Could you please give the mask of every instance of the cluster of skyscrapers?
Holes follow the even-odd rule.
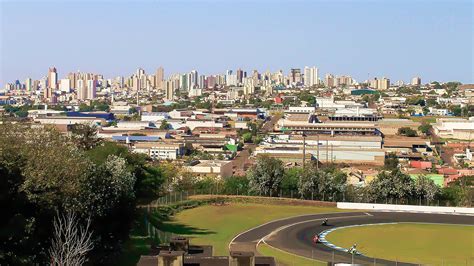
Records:
[[[98,91],[109,90],[150,91],[161,90],[166,99],[172,100],[177,90],[189,92],[189,96],[201,95],[201,89],[210,89],[237,86],[244,87],[244,94],[253,93],[255,87],[281,86],[286,87],[316,86],[321,83],[317,67],[305,67],[303,73],[297,68],[291,69],[288,75],[284,74],[282,70],[273,73],[269,71],[261,73],[256,69],[249,73],[241,69],[234,70],[227,70],[225,74],[207,75],[200,74],[195,70],[182,74],[173,74],[166,78],[163,67],[158,67],[153,74],[147,74],[144,69],[138,68],[136,72],[128,77],[121,76],[111,79],[106,79],[100,74],[81,72],[73,72],[60,79],[56,67],[50,67],[46,76],[38,80],[26,79],[24,84],[17,80],[13,83],[7,83],[5,87],[6,91],[25,91],[38,94],[43,98],[51,102],[72,98],[81,101],[95,99]]]
[[[228,70],[223,74],[205,75],[199,74],[197,70],[193,70],[187,73],[170,74],[166,79],[164,68],[160,67],[150,74],[146,73],[144,69],[139,68],[129,77],[120,76],[107,80],[103,75],[78,71],[69,73],[64,78],[60,79],[56,67],[49,68],[47,75],[38,80],[26,79],[24,84],[17,80],[13,83],[6,83],[5,91],[27,92],[36,96],[41,100],[53,103],[57,101],[66,102],[70,100],[84,101],[95,99],[99,93],[104,94],[124,93],[124,95],[146,92],[160,92],[165,100],[175,100],[178,91],[186,93],[189,97],[200,96],[205,89],[238,88],[245,95],[252,94],[258,88],[271,94],[275,88],[298,88],[324,86],[328,88],[350,86],[358,83],[350,76],[336,76],[332,74],[326,74],[323,80],[319,77],[319,68],[306,66],[303,70],[299,68],[293,68],[286,74],[281,70],[275,72],[254,70],[249,73],[241,69],[233,70]],[[368,87],[380,90],[387,90],[390,86],[390,80],[384,77],[366,81]],[[411,81],[412,85],[421,85],[421,79],[416,77]]]

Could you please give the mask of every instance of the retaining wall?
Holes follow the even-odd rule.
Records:
[[[337,208],[344,209],[357,209],[366,210],[389,211],[404,211],[413,212],[436,213],[451,213],[470,214],[474,215],[474,208],[462,207],[445,207],[429,206],[407,205],[378,204],[366,203],[357,203],[341,202],[337,202]]]

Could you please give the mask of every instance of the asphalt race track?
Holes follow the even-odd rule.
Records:
[[[240,234],[233,239],[229,246],[230,250],[256,251],[256,246],[263,242],[275,248],[298,255],[323,261],[338,263],[352,263],[366,265],[373,265],[375,261],[379,265],[417,265],[414,264],[376,259],[360,255],[353,255],[329,247],[321,243],[315,245],[312,240],[313,236],[331,228],[354,225],[404,222],[460,224],[474,225],[474,217],[466,215],[434,214],[422,213],[395,212],[348,212],[342,213],[319,214],[300,216],[273,221],[254,228]],[[322,226],[321,223],[324,218],[329,218],[329,226]]]

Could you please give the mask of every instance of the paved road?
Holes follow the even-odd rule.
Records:
[[[331,228],[351,225],[402,222],[442,223],[451,224],[465,224],[474,225],[474,217],[470,216],[439,214],[411,213],[389,212],[352,212],[348,213],[317,214],[294,217],[286,219],[274,221],[260,226],[238,235],[231,243],[229,247],[232,250],[256,251],[256,246],[263,241],[269,245],[287,252],[293,253],[298,255],[323,261],[328,261],[351,263],[353,258],[355,263],[365,265],[374,264],[374,258],[362,256],[355,256],[354,258],[348,253],[336,250],[321,244],[314,245],[312,241],[313,236]],[[376,259],[377,264],[390,265],[414,265],[412,264]],[[321,222],[326,216],[329,220],[330,226],[322,226]]]
[[[248,143],[249,144],[245,144],[243,150],[239,152],[238,153],[232,162],[233,162],[233,170],[234,175],[239,174],[244,176],[247,169],[246,168],[247,166],[252,163],[249,159],[251,155],[250,150],[254,151],[256,146],[257,145]]]
[[[282,116],[280,115],[273,115],[270,120],[265,122],[261,129],[261,132],[265,134],[269,132],[273,132],[273,130],[275,125]]]

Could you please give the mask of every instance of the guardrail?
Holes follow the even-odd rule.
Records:
[[[474,215],[474,208],[462,207],[453,207],[431,206],[405,205],[383,204],[363,203],[337,202],[337,208],[344,209],[356,209],[367,210],[390,211],[405,211],[429,213],[433,213],[466,214]]]

